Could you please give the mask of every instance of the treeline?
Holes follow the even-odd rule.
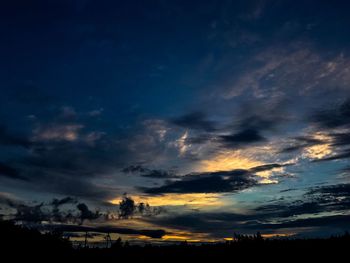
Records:
[[[2,256],[9,256],[15,259],[24,255],[29,259],[33,258],[46,261],[55,260],[99,260],[103,259],[120,260],[136,260],[139,262],[163,262],[177,260],[217,260],[247,258],[268,257],[277,258],[282,257],[281,260],[300,257],[300,259],[307,257],[311,259],[320,258],[328,258],[349,257],[350,239],[349,233],[339,236],[335,236],[324,239],[265,239],[258,233],[255,235],[234,235],[234,240],[224,242],[208,244],[193,244],[185,242],[160,246],[158,245],[146,244],[142,246],[138,245],[132,245],[120,239],[113,241],[111,239],[109,248],[94,248],[86,246],[81,246],[74,248],[68,238],[64,238],[63,233],[56,232],[42,233],[38,230],[14,224],[12,221],[0,221],[0,250]]]

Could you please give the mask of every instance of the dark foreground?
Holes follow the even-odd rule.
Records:
[[[160,246],[132,246],[119,242],[114,242],[110,248],[73,248],[69,240],[65,238],[59,233],[53,233],[43,234],[35,230],[17,226],[10,222],[6,221],[0,221],[0,254],[2,259],[11,259],[5,261],[10,262],[13,260],[22,259],[33,261],[56,262],[66,260],[75,260],[78,262],[103,262],[100,260],[109,260],[109,262],[123,262],[127,261],[136,262],[158,262],[181,261],[224,261],[263,260],[281,262],[293,260],[321,260],[345,262],[349,262],[350,254],[350,235],[346,233],[342,236],[331,237],[326,239],[297,239],[269,240],[263,239],[259,236],[250,237],[246,236],[240,236],[238,241],[203,245],[192,245],[184,243],[176,245]]]

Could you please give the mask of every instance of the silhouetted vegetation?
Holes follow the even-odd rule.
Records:
[[[233,261],[242,258],[257,258],[276,259],[283,260],[293,258],[303,259],[308,258],[322,258],[326,256],[330,256],[334,259],[339,256],[347,256],[347,250],[350,244],[350,236],[347,232],[340,236],[333,236],[326,239],[264,239],[259,232],[255,235],[248,235],[234,234],[232,241],[204,244],[193,244],[185,242],[180,242],[175,244],[155,245],[149,243],[144,245],[132,245],[127,242],[123,242],[119,237],[117,240],[106,240],[109,247],[90,247],[85,245],[81,245],[74,247],[68,238],[64,238],[62,233],[56,232],[42,233],[38,230],[23,226],[17,225],[11,221],[0,221],[0,242],[1,252],[3,256],[11,255],[12,258],[21,257],[25,256],[29,258],[53,260],[69,260],[73,259],[80,260],[96,260],[107,259],[119,261],[132,260],[137,260],[138,262],[159,261],[163,262],[177,260],[228,260]]]

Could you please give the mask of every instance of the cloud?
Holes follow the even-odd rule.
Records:
[[[21,176],[20,172],[16,169],[6,164],[0,162],[0,176],[8,177],[9,178],[14,179],[27,181],[28,179],[22,176]]]
[[[103,108],[98,108],[100,109],[96,109],[89,112],[88,113],[89,116],[94,117],[100,116],[102,114],[104,110]]]
[[[276,219],[287,218],[305,214],[313,214],[321,212],[324,212],[324,210],[320,204],[315,201],[316,202],[300,202],[302,203],[297,202],[294,204],[284,204],[286,203],[278,204],[273,204],[269,205],[261,206],[256,209],[257,212],[262,212],[272,218],[278,218]]]
[[[293,203],[287,203],[283,201],[279,203],[275,204],[267,205],[258,207],[255,211],[269,213],[273,216],[278,217],[289,217],[306,214],[314,214],[327,212],[330,213],[336,213],[349,210],[350,208],[350,184],[339,184],[335,185],[328,185],[316,187],[310,187],[304,195],[304,200],[298,200]]]
[[[6,193],[0,192],[0,209],[1,209],[3,205],[13,208],[15,208],[19,205],[23,203],[12,195],[8,193]]]
[[[293,228],[295,232],[303,233],[305,227],[312,229],[315,233],[324,234],[319,227],[323,227],[332,229],[331,233],[339,229],[343,231],[350,228],[349,215],[346,214],[350,208],[349,184],[339,184],[308,188],[301,199],[280,199],[276,201],[271,201],[266,204],[257,206],[242,213],[232,212],[222,209],[218,212],[214,210],[213,212],[189,212],[181,214],[169,214],[163,217],[149,218],[146,220],[164,227],[183,229],[191,232],[204,233],[208,233],[214,237],[223,237],[232,231],[237,231],[245,233],[252,233],[258,231],[268,231],[279,230],[285,232],[289,228]]]
[[[313,115],[312,120],[314,122],[319,125],[323,128],[331,129],[332,128],[345,127],[349,127],[350,123],[350,99],[346,99],[346,100],[332,109],[331,109],[320,111]]]
[[[63,106],[61,109],[61,114],[60,118],[67,120],[72,120],[76,119],[77,115],[78,115],[76,111],[73,107],[69,106]]]
[[[259,131],[251,129],[245,129],[247,130],[238,131],[240,132],[230,135],[222,135],[219,137],[221,142],[227,147],[234,147],[238,145],[247,144],[265,141],[266,140],[263,136],[259,134]]]
[[[281,96],[293,97],[294,98],[298,97],[302,100],[307,96],[314,96],[334,89],[346,91],[350,80],[347,71],[350,69],[349,58],[339,51],[338,53],[334,52],[331,56],[322,56],[314,46],[309,42],[293,40],[288,44],[282,43],[278,45],[270,45],[252,56],[244,65],[242,69],[243,73],[237,76],[228,87],[224,95],[225,99],[231,99],[244,94],[250,94],[257,99]]]
[[[34,135],[30,144],[26,144],[28,151],[24,151],[20,154],[15,155],[6,163],[2,163],[1,176],[5,176],[9,178],[26,180],[29,183],[24,186],[26,190],[43,191],[67,195],[75,195],[80,197],[84,196],[88,198],[104,198],[107,196],[111,196],[116,188],[99,186],[92,182],[93,177],[118,169],[122,164],[128,154],[127,145],[121,145],[111,137],[94,136],[93,141],[86,139],[85,133],[80,133],[81,126],[76,124],[72,126],[63,124],[59,126],[48,124],[34,130]],[[22,141],[15,140],[6,134],[6,143],[18,144],[23,145]],[[91,135],[88,131],[86,134]],[[119,153],[124,152],[124,155]]]
[[[318,139],[313,136],[299,136],[292,138],[292,139],[289,143],[288,141],[288,145],[284,147],[279,151],[282,153],[287,153],[304,149],[304,148],[311,147],[315,145],[322,144],[323,142],[322,140]]]
[[[317,199],[323,203],[326,202],[331,202],[335,201],[339,203],[340,204],[345,202],[346,204],[350,205],[350,184],[338,184],[336,185],[327,185],[325,186],[315,187],[309,190],[307,194],[310,195],[317,195]]]
[[[312,131],[313,129],[306,135],[298,136],[281,142],[281,145],[283,145],[279,151],[279,153],[288,153],[297,152],[297,154],[300,154],[300,157],[309,159],[313,161],[322,160],[330,157],[335,155],[338,150],[335,147],[333,134],[323,131]]]
[[[134,174],[136,173],[143,177],[154,178],[160,178],[158,179],[165,178],[173,178],[178,176],[174,173],[175,172],[157,169],[150,169],[141,165],[132,165],[122,169],[122,172],[128,174],[132,173]]]
[[[76,207],[72,206],[79,201],[75,198],[70,197],[66,197],[59,199],[55,198],[51,201],[46,203],[42,202],[38,204],[25,202],[8,195],[0,194],[0,207],[5,206],[15,209],[16,212],[13,214],[6,214],[10,219],[15,221],[19,221],[26,224],[33,224],[31,223],[40,224],[49,222],[54,223],[75,223],[79,222],[81,225],[86,220],[95,220],[102,216],[102,213],[98,212],[92,212],[85,203],[79,203]]]
[[[175,174],[175,173],[171,171],[159,170],[151,170],[143,174],[141,174],[142,177],[155,178],[175,178],[179,176]]]
[[[338,153],[331,156],[318,159],[312,161],[317,162],[330,161],[335,160],[346,159],[350,158],[350,149],[344,149],[346,150],[342,150]]]
[[[64,215],[61,210],[60,212],[60,207],[69,204],[75,204],[79,201],[75,198],[70,197],[66,197],[61,199],[54,198],[50,204],[52,207],[52,212],[51,219],[56,222],[65,222],[70,219],[70,215]]]
[[[171,122],[172,123],[179,126],[187,129],[200,130],[208,132],[212,132],[216,130],[216,123],[207,119],[207,115],[205,113],[198,111],[199,112],[195,112],[184,115],[178,118],[173,119]]]
[[[343,231],[350,228],[350,216],[348,215],[333,215],[331,216],[327,216],[311,218],[308,218],[293,220],[286,222],[274,224],[262,224],[261,227],[265,229],[278,229],[293,228],[297,228],[314,227],[312,228],[323,227],[323,228],[327,227],[340,230]],[[321,231],[320,235],[321,233],[322,235],[322,230],[318,230]],[[256,228],[256,226],[252,227]]]
[[[144,173],[149,171],[150,170],[142,165],[130,165],[130,166],[123,168],[121,171],[125,173],[133,173],[137,172]]]
[[[139,188],[143,191],[148,194],[184,193],[214,193],[237,192],[260,184],[258,178],[260,177],[256,174],[285,166],[291,164],[280,165],[282,164],[270,164],[266,165],[258,166],[247,169],[237,169],[229,171],[210,172],[202,173],[189,174],[182,176],[178,176],[177,180],[169,181],[162,186],[151,188]]]
[[[61,199],[54,198],[51,202],[50,204],[53,206],[57,207],[67,204],[74,204],[78,201],[76,200],[78,199],[70,197],[66,197]]]
[[[332,146],[343,146],[350,145],[350,135],[349,131],[345,133],[333,133],[329,135],[332,137]]]
[[[280,168],[292,165],[294,165],[294,163],[286,163],[284,164],[273,163],[269,164],[266,164],[258,166],[253,167],[248,170],[253,173],[254,173],[266,171],[272,170],[276,168]]]
[[[184,175],[181,179],[175,181],[171,181],[162,186],[153,188],[141,188],[145,193],[152,194],[177,193],[213,193],[232,192],[236,192],[257,185],[258,183],[252,174],[251,174],[246,170],[240,170],[236,169],[238,170],[216,172]]]
[[[234,120],[232,124],[228,126],[228,129],[232,129],[235,131],[228,134],[218,136],[218,140],[226,147],[240,147],[254,143],[264,142],[268,141],[263,134],[266,133],[276,132],[281,125],[282,124],[287,122],[289,118],[285,111],[281,102],[276,102],[271,105],[253,105],[249,103],[242,107],[238,115]]]
[[[44,212],[42,211],[43,203],[40,204],[32,206],[30,206],[23,204],[18,204],[16,207],[17,211],[14,217],[15,221],[23,221],[27,223],[42,223],[40,222],[49,220],[49,216]]]
[[[99,211],[91,212],[88,207],[85,203],[81,203],[77,205],[77,208],[80,212],[80,224],[83,224],[84,220],[93,220],[99,218],[101,215]]]
[[[154,238],[162,238],[166,233],[166,231],[161,229],[156,229],[152,230],[146,229],[139,229],[123,228],[112,226],[106,226],[96,227],[88,226],[68,225],[61,224],[59,225],[49,225],[43,226],[45,229],[50,230],[54,229],[61,232],[86,232],[109,233],[115,233],[129,235],[140,235],[149,237]]]
[[[77,203],[77,201],[75,198],[67,197],[60,199],[54,198],[51,202],[47,203],[42,202],[38,204],[31,204],[23,201],[10,195],[0,193],[0,208],[7,207],[15,209],[16,213],[12,214],[11,213],[6,215],[9,219],[17,221],[21,221],[22,223],[29,224],[35,223],[40,224],[46,221],[61,223],[64,222],[77,222],[77,216],[72,214],[72,212],[62,211],[59,208],[64,205]]]
[[[184,157],[193,161],[200,160],[221,151],[225,149],[245,149],[250,146],[269,142],[272,136],[278,134],[283,124],[287,122],[290,118],[286,112],[282,101],[276,101],[267,105],[261,102],[247,102],[234,112],[228,112],[218,118],[213,111],[213,116],[216,116],[215,129],[192,129],[188,126],[179,138],[172,143],[179,151],[179,157]],[[192,120],[189,120],[188,123],[196,123]],[[200,119],[205,118],[200,115]]]
[[[41,126],[34,130],[34,134],[33,139],[35,141],[51,141],[49,140],[56,141],[76,141],[79,137],[79,131],[84,127],[83,125],[75,124],[52,124],[45,126]]]
[[[125,164],[131,161],[146,163],[154,162],[157,156],[161,156],[162,151],[169,156],[167,145],[159,143],[161,139],[159,133],[149,129],[149,125],[145,128],[141,126],[141,130],[131,131],[127,137],[116,134],[105,134],[101,136],[95,133],[91,137],[92,131],[87,127],[82,130],[82,124],[62,123],[51,123],[41,124],[33,130],[33,139],[27,150],[19,155],[17,154],[6,163],[3,163],[3,171],[1,175],[13,178],[21,176],[29,182],[25,185],[19,185],[18,187],[25,187],[27,191],[42,191],[90,199],[104,201],[116,195],[121,187],[115,181],[111,184],[96,183],[96,178],[102,178],[111,174],[116,174],[111,180],[116,181],[119,176],[125,178],[124,174],[118,173]],[[149,169],[145,177],[166,176],[158,169]],[[20,175],[14,171],[21,171]]]

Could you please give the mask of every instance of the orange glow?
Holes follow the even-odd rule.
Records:
[[[287,237],[295,235],[295,233],[272,233],[268,234],[262,234],[262,237],[267,238],[283,237]]]
[[[258,166],[266,164],[264,162],[257,160],[253,153],[246,152],[244,153],[240,150],[235,151],[227,151],[221,152],[212,158],[212,159],[201,161],[198,170],[203,172],[224,171],[228,171],[236,169],[249,169]],[[283,167],[278,167],[270,170],[262,171],[255,174],[261,178],[260,183],[265,184],[278,183],[278,181],[269,179],[272,174],[276,172],[282,173],[284,169]],[[266,154],[264,155],[271,153],[272,151],[271,147],[266,146],[268,147],[256,148],[252,151],[256,154],[263,152]]]
[[[162,237],[162,240],[167,241],[178,241],[197,242],[216,242],[220,240],[216,239],[210,238],[208,234],[206,233],[195,233],[187,232],[183,231],[173,230],[171,234],[168,234]]]
[[[213,206],[222,205],[223,201],[219,199],[220,195],[218,194],[212,194],[201,193],[197,194],[166,194],[159,196],[133,196],[132,198],[137,202],[142,202],[150,204],[152,206],[178,206],[187,205],[200,207],[201,206]],[[113,204],[118,204],[122,200],[119,198],[109,201]]]
[[[303,156],[313,159],[321,159],[331,154],[332,154],[331,144],[331,137],[327,135],[320,133],[316,133],[313,137],[313,138],[321,141],[322,143],[308,147],[306,147],[303,153]]]
[[[247,169],[264,164],[260,161],[254,160],[252,157],[244,156],[239,149],[236,151],[227,151],[221,152],[209,160],[205,160],[201,161],[198,170],[202,172],[223,171],[238,169]]]

